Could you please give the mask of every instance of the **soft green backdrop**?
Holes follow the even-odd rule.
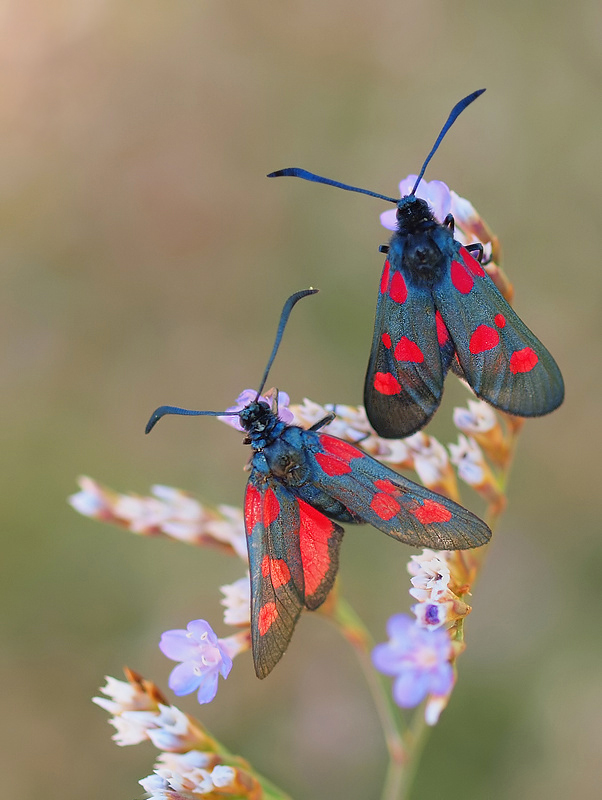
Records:
[[[602,779],[602,643],[600,635],[600,336],[602,7],[596,0],[490,3],[392,0],[244,2],[211,0],[7,0],[0,4],[0,192],[3,565],[0,670],[3,740],[0,750],[2,795],[20,800],[133,798],[142,793],[136,781],[152,770],[152,747],[116,748],[104,713],[89,702],[106,673],[118,676],[124,662],[165,686],[171,664],[156,649],[161,631],[202,615],[221,627],[217,585],[241,576],[235,560],[162,541],[147,541],[81,518],[64,501],[82,471],[121,490],[144,492],[156,481],[187,488],[210,502],[240,503],[245,479],[239,435],[212,420],[167,420],[147,439],[142,430],[152,408],[166,401],[199,408],[223,407],[261,376],[284,297],[313,284],[323,290],[296,310],[271,378],[294,399],[359,403],[382,259],[375,250],[387,238],[377,219],[382,202],[296,181],[266,181],[268,170],[295,165],[393,195],[400,177],[417,170],[453,103],[481,85],[489,90],[457,123],[427,172],[472,200],[501,238],[519,312],[557,357],[565,375],[568,399],[555,415],[527,424],[510,487],[510,506],[475,594],[457,691],[426,751],[414,798],[478,799],[598,798]],[[244,655],[202,717],[215,734],[302,800],[377,798],[386,756],[373,709],[352,654],[321,618],[303,617],[285,661],[261,684]],[[407,551],[369,528],[346,536],[341,573],[344,590],[381,639],[387,616],[408,606]],[[451,408],[465,396],[451,381],[434,432],[450,437]],[[199,710],[189,697],[180,706]]]

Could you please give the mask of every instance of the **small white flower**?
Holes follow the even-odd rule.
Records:
[[[453,420],[456,427],[465,434],[480,434],[485,433],[493,429],[497,423],[497,419],[491,406],[482,401],[468,400],[468,408],[460,407],[454,408],[453,415]]]
[[[175,773],[185,773],[194,768],[201,768],[207,770],[211,770],[219,760],[219,756],[214,753],[204,752],[197,750],[191,750],[185,753],[179,753],[167,752],[160,754],[157,760],[158,768],[162,768],[170,770]]]
[[[171,788],[168,780],[155,773],[140,780],[139,783],[152,800],[172,800],[174,794]]]
[[[224,623],[235,626],[242,625],[250,625],[250,579],[248,575],[230,584],[220,587],[220,591],[223,593],[224,597],[220,602],[225,608],[224,617]]]
[[[117,730],[112,738],[119,747],[134,745],[149,739],[148,733],[150,721],[145,719],[132,718],[128,715],[147,714],[149,718],[156,716],[151,712],[124,712],[124,714],[112,717],[108,722]]]
[[[449,446],[452,462],[457,468],[459,477],[469,485],[474,487],[478,487],[484,484],[486,480],[488,471],[486,467],[481,449],[475,440],[460,433],[457,445],[451,444]]]
[[[450,569],[442,557],[432,551],[425,549],[421,556],[412,556],[407,569],[413,576],[411,580],[413,588],[409,593],[421,602],[428,600],[436,602],[448,596],[450,592],[448,587],[450,579]]]
[[[120,495],[113,507],[113,512],[119,519],[124,521],[132,532],[141,534],[151,532],[156,529],[161,529],[163,523],[169,519],[170,511],[169,506],[158,499],[149,497],[145,498],[131,495]]]
[[[449,471],[449,460],[446,449],[438,440],[419,431],[404,440],[413,458],[414,468],[423,484],[428,487],[444,482],[447,478]]]
[[[208,520],[205,526],[207,533],[217,540],[231,546],[242,560],[248,562],[247,547],[244,520],[244,515],[242,509],[227,505],[219,505],[217,508],[218,512],[222,515],[222,519],[213,519]]]
[[[81,514],[93,518],[98,518],[106,508],[107,502],[104,492],[96,482],[87,476],[81,476],[78,480],[81,490],[68,498],[68,501],[73,508]]]
[[[294,416],[293,423],[304,428],[308,428],[327,417],[329,413],[334,413],[336,418],[322,429],[329,434],[350,442],[358,442],[373,432],[368,421],[363,406],[355,407],[337,404],[327,404],[323,406],[304,397],[302,404],[291,406],[291,411]]]
[[[159,714],[154,718],[155,727],[148,730],[148,737],[157,748],[164,751],[177,752],[182,750],[185,744],[196,739],[195,731],[191,727],[189,718],[175,706],[167,706],[159,704]]]
[[[142,711],[156,708],[147,693],[137,684],[130,682],[118,680],[109,676],[105,676],[107,683],[101,690],[109,699],[98,697],[91,698],[93,702],[110,713],[113,714],[120,714],[126,711]]]
[[[214,786],[219,789],[229,786],[235,781],[236,773],[232,767],[224,765],[216,765],[211,773],[211,779]]]
[[[397,465],[403,464],[409,466],[408,461],[413,459],[406,441],[401,439],[393,440],[384,439],[374,436],[372,436],[362,444],[364,448],[381,461]]]
[[[427,725],[432,726],[436,725],[439,719],[441,712],[444,710],[448,703],[451,692],[445,695],[431,695],[427,701],[425,709],[425,720]]]

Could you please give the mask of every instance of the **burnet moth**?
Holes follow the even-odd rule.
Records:
[[[245,497],[244,512],[251,580],[251,622],[253,658],[257,677],[265,678],[285,653],[302,608],[314,610],[324,602],[335,581],[343,529],[338,523],[368,523],[394,538],[413,546],[450,550],[476,547],[489,542],[491,531],[478,517],[452,501],[406,479],[347,442],[319,431],[335,417],[330,414],[307,430],[286,423],[279,418],[276,399],[272,408],[260,397],[293,306],[301,299],[318,291],[311,289],[292,294],[283,307],[273,349],[255,398],[237,411],[196,411],[163,405],[153,413],[146,427],[147,434],[160,418],[168,414],[237,417],[253,451]]]
[[[299,168],[288,168],[271,173],[268,177],[291,176],[373,196],[396,204],[397,229],[387,245],[379,249],[387,254],[381,279],[377,304],[374,335],[365,383],[364,402],[368,418],[379,436],[398,439],[412,434],[427,423],[440,404],[445,376],[449,368],[467,381],[476,395],[502,411],[522,417],[542,416],[557,408],[563,402],[564,386],[560,370],[551,355],[511,308],[481,265],[482,245],[463,246],[454,239],[454,219],[450,213],[441,225],[434,217],[427,202],[414,196],[426,168],[448,130],[462,111],[483,93],[483,89],[473,92],[455,105],[425,161],[411,192],[399,200],[318,176]]]

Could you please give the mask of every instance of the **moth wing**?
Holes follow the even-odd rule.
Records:
[[[452,261],[450,270],[433,289],[435,304],[451,337],[462,372],[475,393],[495,407],[509,413],[524,417],[539,416],[551,412],[562,403],[564,396],[564,384],[559,368],[550,353],[527,327],[508,304],[485,271],[466,249],[458,245],[457,258]]]
[[[353,514],[392,537],[413,546],[449,550],[473,548],[487,543],[491,537],[491,531],[483,521],[471,512],[454,502],[405,478],[364,453],[355,446],[327,434],[312,434],[315,438],[307,445],[314,462],[313,479],[316,485],[344,504]]]
[[[248,482],[245,497],[245,519],[251,579],[251,627],[253,656],[256,674],[260,678],[266,677],[278,662],[287,648],[303,606],[316,609],[325,599],[335,579],[338,565],[338,550],[343,531],[340,527],[297,497],[278,481],[253,471]]]
[[[364,389],[364,402],[368,418],[378,434],[386,438],[402,438],[422,428],[434,414],[440,403],[443,390],[443,381],[454,350],[442,352],[440,337],[440,324],[429,288],[416,286],[403,276],[403,272],[387,260],[383,270],[376,310],[374,334]],[[400,257],[396,254],[395,263]]]

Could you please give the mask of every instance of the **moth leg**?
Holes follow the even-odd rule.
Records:
[[[335,413],[331,413],[313,425],[307,430],[311,431],[316,431],[333,421],[336,417]]]
[[[452,234],[453,235],[455,228],[455,223],[453,215],[450,212],[445,218],[443,222],[443,226],[449,229]]]
[[[482,263],[484,251],[483,246],[481,243],[478,242],[476,243],[466,245],[466,249],[473,255],[474,255],[479,263]]]
[[[380,245],[378,249],[379,252],[385,254],[387,254],[389,251],[389,245]]]

